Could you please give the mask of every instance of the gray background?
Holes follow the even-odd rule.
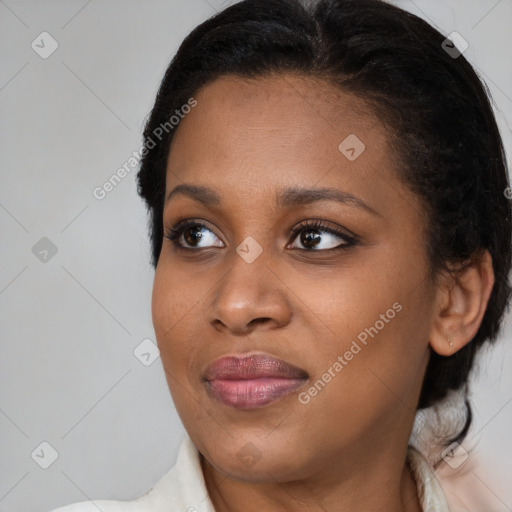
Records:
[[[143,122],[149,112],[162,75],[182,38],[196,25],[230,2],[207,0],[88,0],[0,0],[0,106],[1,154],[0,221],[1,238],[0,295],[0,512],[45,511],[64,504],[94,498],[133,500],[148,490],[173,464],[184,431],[172,403],[159,358],[146,367],[133,353],[144,339],[154,339],[150,310],[152,277],[145,208],[136,193],[135,178],[136,168],[101,201],[92,195],[140,147]],[[512,68],[510,63],[512,0],[406,0],[393,2],[427,19],[445,34],[457,30],[470,44],[464,55],[477,67],[489,86],[497,106],[497,115],[509,156],[512,145]],[[512,510],[512,444],[509,437],[512,420],[512,358],[510,324],[506,324],[499,345],[482,359],[474,391],[476,418],[470,440],[478,440],[478,466],[467,482],[496,497],[496,511]],[[59,43],[56,51],[44,60],[30,45],[45,30]],[[46,440],[59,455],[47,470],[39,466],[49,462],[52,450],[39,445]],[[44,39],[44,51],[51,49],[51,40]]]

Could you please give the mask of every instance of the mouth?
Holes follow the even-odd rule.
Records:
[[[207,368],[204,377],[207,392],[214,398],[227,406],[247,410],[262,407],[294,392],[302,386],[309,376],[306,371],[277,358],[264,354],[255,354],[240,356],[229,356],[218,359]]]

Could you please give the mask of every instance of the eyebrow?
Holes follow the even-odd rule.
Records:
[[[288,208],[305,205],[324,200],[331,200],[357,207],[363,209],[377,216],[381,215],[360,199],[349,193],[332,188],[318,188],[314,189],[302,188],[287,188],[279,191],[277,195],[276,202],[277,206],[281,208]],[[207,206],[218,206],[222,203],[220,195],[214,190],[204,186],[185,184],[180,184],[172,189],[167,196],[166,203],[170,201],[174,196],[180,195],[188,197],[197,201]]]

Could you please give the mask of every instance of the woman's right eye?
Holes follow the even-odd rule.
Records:
[[[215,247],[223,247],[224,245],[206,225],[200,222],[194,221],[188,221],[165,229],[165,238],[169,239],[176,247],[187,250],[202,249],[214,246]],[[217,242],[213,242],[216,238]],[[200,245],[202,243],[205,245]]]

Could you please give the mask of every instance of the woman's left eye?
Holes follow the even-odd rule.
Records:
[[[335,249],[345,249],[356,244],[356,238],[330,227],[324,225],[318,221],[307,222],[299,226],[293,230],[294,241],[298,240],[303,247],[308,251],[317,251]],[[301,248],[294,244],[292,248]],[[338,240],[342,240],[341,244]]]

